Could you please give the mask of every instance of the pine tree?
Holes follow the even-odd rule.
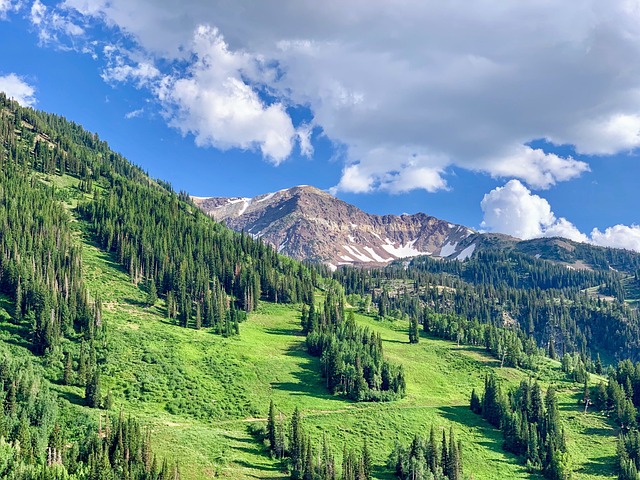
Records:
[[[368,445],[368,441],[367,443],[366,439],[363,445],[362,456],[362,461],[364,477],[365,480],[371,480],[373,471],[372,459],[369,450]]]
[[[101,400],[101,394],[100,377],[99,370],[97,367],[93,369],[93,372],[85,388],[85,401],[86,405],[95,408],[99,408]]]
[[[417,316],[413,315],[410,319],[409,330],[409,343],[414,344],[419,343],[419,327],[418,320]]]
[[[272,454],[275,454],[277,450],[276,422],[275,417],[275,409],[273,400],[271,400],[270,403],[267,424],[267,439],[269,443],[269,447]]]
[[[598,375],[602,375],[603,371],[603,366],[600,358],[600,354],[598,351],[595,366],[595,371]]]
[[[70,352],[65,352],[64,366],[63,379],[63,385],[73,385],[73,370],[72,357]]]
[[[313,451],[310,437],[308,438],[306,443],[305,452],[304,472],[303,476],[303,480],[314,480],[315,476],[313,458]]]
[[[22,294],[22,287],[21,282],[19,279],[16,289],[14,303],[15,301],[14,312],[14,318],[17,324],[22,318],[22,301],[23,303]]]
[[[427,464],[429,469],[434,475],[438,468],[438,448],[436,439],[435,432],[433,425],[431,425],[429,439],[426,450],[426,455]]]
[[[458,452],[458,445],[456,444],[452,427],[450,427],[449,438],[448,459],[448,463],[446,467],[446,474],[450,480],[461,480],[460,460]]]
[[[470,407],[471,411],[477,414],[481,414],[482,410],[482,407],[481,402],[475,391],[475,387],[472,391],[470,401]]]
[[[441,451],[441,466],[446,476],[447,470],[448,465],[449,467],[449,455],[447,441],[444,429],[442,434]]]
[[[302,478],[303,466],[305,459],[303,455],[305,446],[304,442],[301,416],[298,407],[296,406],[293,413],[291,421],[290,438],[290,449],[289,453],[291,465],[291,478],[294,480],[299,480]]]

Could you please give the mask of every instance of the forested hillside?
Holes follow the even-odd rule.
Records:
[[[184,327],[205,328],[228,337],[240,333],[239,325],[261,300],[289,303],[312,300],[316,272],[284,257],[260,242],[220,226],[194,208],[186,194],[176,194],[167,183],[150,180],[146,174],[109,149],[107,144],[66,119],[24,108],[0,94],[0,291],[9,308],[3,310],[21,341],[13,340],[39,356],[48,368],[38,375],[29,363],[16,363],[10,351],[5,352],[2,378],[4,405],[0,434],[4,438],[2,476],[14,478],[100,478],[177,478],[177,469],[152,458],[149,433],[142,430],[133,419],[125,419],[123,413],[99,427],[90,421],[81,429],[58,417],[58,401],[46,386],[50,380],[83,392],[82,405],[110,410],[114,401],[112,391],[101,388],[103,372],[109,371],[110,342],[100,289],[89,290],[84,282],[81,238],[94,241],[128,270],[131,282],[145,290],[147,308],[163,300],[166,318]]]
[[[634,303],[628,303],[629,293],[634,294],[640,255],[628,251],[589,247],[585,247],[581,258],[591,257],[590,262],[603,264],[603,269],[584,268],[578,269],[513,250],[485,250],[465,261],[434,259],[420,256],[406,264],[398,263],[380,270],[340,269],[334,276],[345,286],[347,293],[359,295],[355,301],[369,309],[373,306],[381,314],[408,315],[427,327],[432,314],[455,316],[461,330],[448,335],[453,339],[460,335],[471,336],[471,330],[463,325],[475,323],[509,329],[520,335],[530,336],[553,357],[577,351],[588,365],[599,354],[610,359],[639,358],[640,318]],[[620,271],[610,268],[611,264],[619,265]]]
[[[294,262],[249,236],[230,231],[198,211],[185,193],[175,193],[169,184],[155,180],[111,150],[97,136],[60,117],[22,108],[0,96],[0,427],[0,477],[16,479],[81,479],[274,478],[359,480],[373,478],[430,479],[569,478],[612,478],[618,471],[632,479],[638,460],[636,417],[639,367],[624,363],[604,377],[607,362],[636,352],[637,316],[632,303],[638,279],[636,257],[614,251],[591,258],[618,269],[571,269],[519,251],[485,252],[465,262],[418,259],[377,270],[340,269],[332,279],[325,268]],[[491,423],[469,410],[469,398],[489,382],[500,392],[471,402]],[[529,401],[542,395],[554,396],[536,413]],[[622,433],[616,458],[615,428]],[[610,345],[596,337],[610,336]]]

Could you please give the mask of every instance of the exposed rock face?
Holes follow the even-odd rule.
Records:
[[[297,259],[324,262],[334,267],[347,264],[381,265],[396,259],[426,254],[435,256],[465,258],[473,253],[476,245],[470,241],[474,231],[463,226],[452,224],[424,214],[379,216],[366,213],[356,207],[338,199],[326,192],[310,186],[300,186],[251,198],[192,198],[196,204],[215,219],[238,231],[244,231],[275,246],[279,252]],[[465,247],[459,246],[466,238]]]

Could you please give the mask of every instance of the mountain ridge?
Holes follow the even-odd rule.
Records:
[[[273,245],[279,252],[300,260],[311,260],[328,264],[331,268],[354,264],[383,265],[400,258],[424,255],[467,258],[475,247],[469,246],[465,249],[456,248],[462,241],[477,232],[465,226],[451,223],[423,213],[396,215],[376,215],[368,213],[315,187],[304,185],[252,197],[191,197],[195,204],[213,218],[238,231],[244,231]]]

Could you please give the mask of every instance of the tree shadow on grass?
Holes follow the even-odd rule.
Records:
[[[583,433],[588,436],[609,436],[614,434],[614,433],[611,429],[605,428],[587,427],[589,428],[584,429]]]
[[[383,343],[387,343],[404,344],[409,344],[408,338],[407,341],[403,341],[394,339],[385,339],[384,338]]]
[[[79,395],[74,392],[58,390],[58,394],[63,398],[75,405],[84,406],[85,404],[85,399]]]
[[[286,350],[285,355],[296,358],[299,369],[291,374],[296,378],[297,382],[271,382],[272,388],[289,392],[293,395],[299,395],[310,396],[321,399],[348,402],[350,401],[341,397],[333,395],[328,392],[321,376],[319,359],[311,356],[305,351],[303,345],[293,344]]]
[[[267,328],[263,331],[270,335],[291,336],[298,337],[302,337],[304,336],[301,329],[295,328],[283,328],[279,329],[271,328]]]
[[[577,478],[580,478],[583,474],[598,477],[610,478],[616,475],[617,471],[616,466],[616,458],[615,454],[610,456],[605,456],[596,458],[592,458],[589,462],[585,463],[581,468],[575,471]]]
[[[502,445],[503,441],[501,432],[494,428],[479,415],[475,414],[466,406],[447,406],[438,408],[443,417],[452,422],[463,424],[480,434],[484,440],[477,443],[499,454],[504,458],[494,459],[491,460],[492,466],[497,472],[500,464],[511,464],[519,465],[522,473],[527,474],[520,458],[502,449]],[[527,478],[534,479],[543,479],[541,475],[530,473]]]
[[[234,460],[234,463],[243,467],[264,472],[272,472],[280,470],[277,462],[268,463],[270,459],[269,455],[264,446],[259,441],[246,438],[239,438],[229,434],[224,434],[224,436],[232,442],[237,442],[242,444],[240,445],[232,445],[233,450],[259,457],[264,458],[264,463],[257,464],[253,464],[245,460]],[[254,477],[258,479],[262,477]]]
[[[143,301],[135,299],[128,297],[124,298],[123,301],[129,305],[136,307],[142,308],[147,307],[147,304]]]

